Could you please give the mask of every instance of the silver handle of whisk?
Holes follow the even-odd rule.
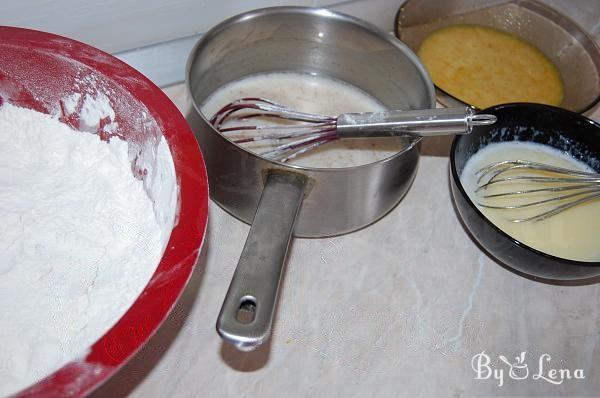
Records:
[[[342,138],[377,137],[402,135],[435,136],[461,134],[469,134],[474,126],[483,125],[490,125],[496,122],[496,116],[488,114],[476,114],[472,107],[458,107],[456,108],[442,108],[404,111],[398,110],[373,113],[350,113],[339,115],[337,121],[337,134]]]

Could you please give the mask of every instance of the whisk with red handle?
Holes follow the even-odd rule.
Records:
[[[399,110],[365,113],[347,113],[336,116],[322,115],[300,112],[267,99],[249,97],[236,100],[225,105],[214,114],[210,121],[215,128],[235,143],[240,144],[255,142],[273,142],[273,144],[259,154],[265,157],[285,162],[328,142],[346,138],[369,138],[395,136],[433,136],[463,134],[468,134],[474,126],[494,124],[497,116],[486,114],[476,114],[473,108],[469,107],[426,109],[405,111]],[[256,120],[264,124],[250,124]]]

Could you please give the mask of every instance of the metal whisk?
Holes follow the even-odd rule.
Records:
[[[521,160],[512,160],[493,163],[477,171],[478,181],[477,193],[488,190],[491,186],[506,187],[507,191],[482,195],[482,199],[503,198],[513,201],[513,204],[505,205],[492,205],[484,203],[478,203],[480,206],[493,209],[520,209],[551,204],[550,208],[532,216],[519,219],[512,219],[513,222],[539,221],[560,213],[564,211],[592,200],[600,198],[600,174],[569,169],[536,162]],[[515,184],[521,184],[525,183],[532,188],[522,189],[515,189]],[[514,204],[514,200],[518,198],[522,203]],[[538,195],[542,195],[541,200]]]
[[[390,111],[370,113],[349,113],[333,116],[306,113],[297,111],[267,99],[259,98],[242,98],[226,105],[216,112],[210,120],[211,124],[234,142],[240,144],[272,140],[275,143],[266,150],[258,154],[284,162],[326,143],[343,138],[368,138],[392,136],[432,136],[470,133],[473,126],[494,124],[496,120],[495,115],[483,114],[475,114],[473,109],[469,107],[418,110],[404,111]],[[263,125],[246,124],[259,119]]]

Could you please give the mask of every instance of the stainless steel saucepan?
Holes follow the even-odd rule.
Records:
[[[427,73],[410,49],[392,36],[359,19],[322,9],[294,7],[277,7],[248,12],[224,21],[205,34],[192,51],[187,66],[187,87],[190,101],[186,116],[196,135],[204,155],[209,177],[211,198],[224,209],[241,220],[252,225],[217,322],[217,331],[226,340],[242,350],[252,350],[267,340],[270,335],[278,289],[288,247],[291,237],[324,237],[348,233],[370,224],[382,217],[396,205],[406,193],[416,173],[419,155],[419,138],[405,139],[405,149],[391,157],[374,163],[355,167],[325,169],[302,167],[268,160],[246,150],[228,140],[211,126],[200,107],[210,94],[225,84],[249,75],[272,72],[290,71],[311,73],[344,81],[365,91],[390,109],[422,109],[435,107],[434,87]]]

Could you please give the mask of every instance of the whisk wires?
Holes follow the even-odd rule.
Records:
[[[493,163],[479,170],[475,173],[478,178],[475,193],[480,195],[484,201],[477,204],[482,207],[492,209],[521,209],[538,207],[542,209],[539,213],[526,217],[509,220],[516,223],[532,221],[540,221],[582,204],[600,197],[600,174],[564,168],[536,162],[521,160],[511,160]],[[488,200],[502,198],[518,201],[513,204],[489,204]],[[506,191],[490,193],[487,191],[493,187],[505,187]],[[514,188],[523,186],[527,188]]]
[[[270,148],[258,153],[262,156],[283,162],[289,161],[299,155],[338,138],[336,130],[336,118],[331,116],[311,114],[297,111],[286,107],[273,101],[257,97],[246,97],[229,103],[216,112],[210,120],[211,124],[235,143],[240,144],[270,140],[276,142]],[[277,124],[251,125],[246,125],[242,123],[253,119],[276,120]],[[249,131],[257,133],[250,136],[242,134]],[[291,121],[299,123],[285,125]]]

